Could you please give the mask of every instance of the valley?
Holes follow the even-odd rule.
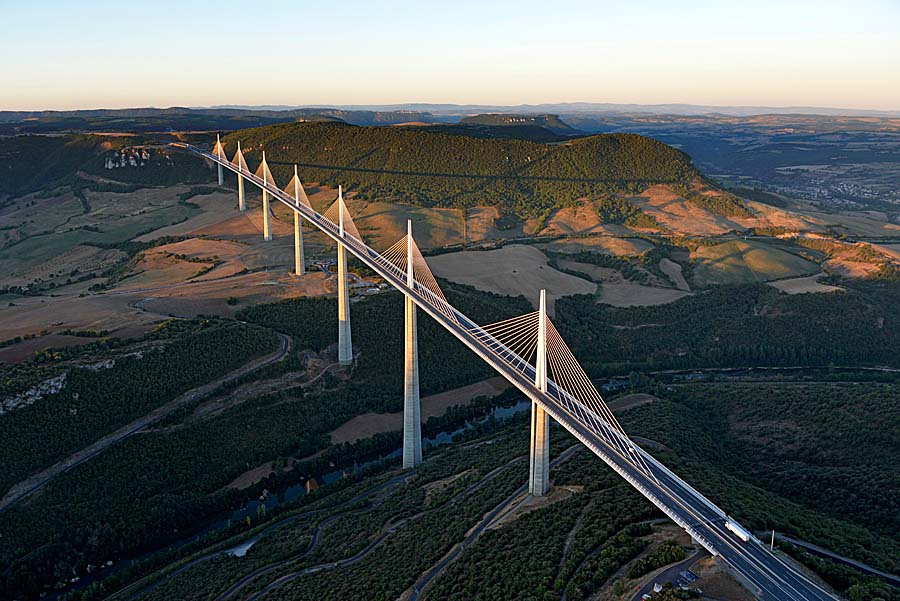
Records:
[[[424,465],[410,473],[398,471],[402,401],[402,301],[359,261],[350,262],[355,363],[337,365],[335,245],[314,228],[303,228],[307,274],[293,274],[293,217],[280,205],[272,213],[274,240],[263,241],[260,193],[248,187],[248,211],[238,211],[234,177],[217,186],[213,166],[162,144],[158,134],[129,133],[128,137],[81,134],[60,147],[28,137],[0,139],[7,154],[43,148],[69,156],[70,172],[42,188],[21,163],[0,207],[0,304],[2,399],[3,494],[74,456],[103,447],[48,478],[36,494],[8,502],[0,516],[0,592],[71,599],[349,598],[364,585],[371,599],[506,597],[508,590],[539,590],[552,599],[626,599],[674,561],[653,558],[677,547],[709,595],[747,595],[741,584],[664,521],[659,512],[559,427],[552,428],[554,493],[536,501],[523,492],[528,404],[446,331],[425,316],[419,322],[423,432],[428,440]],[[890,464],[898,434],[877,425],[895,423],[898,275],[896,213],[779,196],[775,205],[705,174],[683,153],[641,136],[586,136],[548,143],[525,140],[409,126],[387,128],[318,122],[282,124],[233,132],[223,138],[230,154],[239,139],[254,170],[264,149],[279,184],[296,161],[311,205],[323,214],[343,188],[348,211],[369,245],[383,251],[400,239],[412,219],[414,236],[450,302],[482,325],[533,311],[543,287],[554,324],[635,440],[756,531],[773,529],[896,574],[895,496],[865,490],[864,477],[893,492],[899,485]],[[876,578],[808,556],[784,542],[781,556],[793,556],[841,594],[897,597]],[[165,150],[165,161],[107,169],[108,152],[133,144]],[[528,571],[504,570],[521,540],[529,540]],[[727,375],[720,369],[788,366],[802,371]],[[214,134],[194,132],[170,137],[208,143]],[[157,416],[124,438],[116,435],[147,415]],[[477,119],[464,127],[511,127]],[[62,376],[60,388],[41,392]]]

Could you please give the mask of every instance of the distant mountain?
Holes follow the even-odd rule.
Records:
[[[551,145],[516,139],[483,138],[443,133],[417,127],[357,127],[343,123],[286,123],[234,132],[224,138],[230,155],[240,139],[252,168],[260,159],[259,150],[264,148],[276,179],[286,181],[296,162],[303,180],[346,186],[363,198],[391,199],[425,206],[452,207],[495,205],[503,212],[521,217],[545,216],[552,209],[574,203],[578,198],[621,192],[638,192],[653,184],[664,183],[683,188],[700,177],[687,154],[657,141],[633,134],[609,134],[578,138],[565,144]]]
[[[410,111],[422,111],[443,117],[473,115],[484,113],[512,113],[539,114],[550,113],[562,115],[585,113],[638,113],[680,115],[703,115],[714,114],[736,116],[743,116],[773,114],[796,114],[840,116],[900,117],[900,109],[886,110],[878,110],[830,107],[798,106],[781,107],[773,106],[732,106],[680,104],[628,104],[581,102],[510,105],[474,105],[412,103],[381,105],[339,105],[338,108],[349,110]]]
[[[536,114],[538,115],[507,113],[490,113],[465,117],[459,121],[462,125],[516,126],[534,126],[543,128],[560,135],[576,135],[581,133],[572,128],[555,114]]]
[[[206,130],[226,131],[298,120],[305,121],[338,120],[357,125],[391,125],[409,122],[432,123],[442,120],[429,113],[409,111],[357,111],[319,107],[279,110],[224,108],[197,109],[180,107],[161,108],[104,109],[71,111],[0,111],[0,134],[41,133],[51,133],[65,131],[102,131],[135,132]]]

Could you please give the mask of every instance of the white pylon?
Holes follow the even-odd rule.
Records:
[[[262,191],[263,228],[264,240],[269,241],[272,239],[272,226],[270,218],[268,193],[265,187]],[[262,165],[263,183],[268,184],[267,178],[268,170],[265,157],[265,150],[262,153]]]
[[[349,306],[349,284],[347,266],[347,254],[343,243],[339,241],[338,246],[338,336],[338,360],[341,365],[347,365],[353,362]],[[339,194],[338,205],[340,238],[344,237],[343,214],[344,209],[341,189],[339,185]]]
[[[244,178],[241,173],[243,169],[241,164],[242,160],[240,141],[238,141],[237,146],[236,161],[239,173],[237,178],[238,180],[238,191],[239,211],[243,212],[246,211],[246,205],[244,187]]]
[[[411,296],[406,295],[404,299],[405,303],[405,323],[404,402],[403,435],[403,449],[402,464],[404,469],[412,468],[422,463],[421,416],[419,386],[417,340],[416,306]],[[410,288],[414,288],[413,247],[413,241],[411,220],[408,220],[407,253],[407,284]]]
[[[295,253],[295,274],[299,276],[304,275],[305,271],[305,263],[303,243],[302,223],[299,211],[294,211],[294,231]],[[297,170],[297,164],[294,167],[294,197],[298,205],[300,204],[300,183]]]
[[[217,157],[221,160],[225,160],[223,147],[222,149],[219,133],[217,135],[216,151]],[[223,167],[221,163],[217,163],[218,186],[223,186],[224,178]]]
[[[529,492],[535,496],[542,496],[549,491],[549,414],[533,400],[531,416],[530,463]],[[547,392],[546,296],[546,291],[541,289],[539,307],[538,334],[536,351],[535,380],[535,387],[542,392]]]
[[[339,225],[339,233],[342,238],[344,235],[344,221],[343,217],[344,205],[342,195],[342,187],[343,186],[339,185],[338,211]]]

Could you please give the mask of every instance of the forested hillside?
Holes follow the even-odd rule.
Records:
[[[111,170],[104,168],[106,159],[113,153],[127,147],[142,146],[153,141],[142,136],[111,136],[88,134],[73,134],[62,136],[25,135],[0,138],[0,199],[4,195],[15,197],[42,190],[49,190],[61,185],[85,185],[85,181],[78,177],[79,171],[119,182],[144,186],[167,186],[179,183],[197,183],[209,181],[213,175],[202,163],[185,154],[158,147],[151,150],[151,158],[143,165]]]
[[[323,122],[281,124],[234,133],[225,138],[227,152],[232,155],[239,139],[253,168],[260,159],[264,148],[276,179],[287,181],[292,163],[299,163],[301,179],[334,185],[341,184],[365,198],[376,196],[419,205],[441,207],[500,206],[505,213],[523,217],[538,216],[582,197],[617,192],[637,192],[656,182],[682,186],[700,176],[685,153],[648,138],[629,134],[598,135],[580,139],[561,145],[549,145],[521,140],[476,138],[450,135],[410,128],[357,127],[344,124]]]
[[[512,126],[529,125],[542,127],[557,133],[570,135],[579,133],[562,120],[558,115],[550,114],[532,115],[489,113],[464,117],[459,123],[468,125],[472,124],[496,126]]]

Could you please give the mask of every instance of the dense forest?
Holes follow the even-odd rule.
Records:
[[[397,411],[401,409],[401,397],[396,393],[403,388],[403,305],[398,294],[374,296],[351,307],[351,320],[354,343],[360,347],[361,354],[354,369],[354,377],[345,385],[347,398],[366,398],[365,404],[373,411]],[[423,395],[458,387],[495,374],[493,370],[440,325],[419,311],[418,327],[420,388]],[[291,334],[300,348],[322,349],[336,341],[337,315],[333,299],[307,299],[301,298],[248,308],[239,314],[239,318]],[[492,323],[533,310],[525,299],[507,297],[478,291],[468,286],[453,284],[445,287],[445,293],[449,302],[479,323]]]
[[[37,589],[40,584],[119,554],[173,540],[201,526],[205,520],[246,498],[246,493],[223,488],[246,470],[280,457],[304,458],[330,446],[326,434],[352,417],[370,411],[399,411],[402,407],[402,349],[403,297],[392,294],[373,297],[352,305],[351,316],[359,358],[348,381],[325,377],[317,387],[292,386],[248,400],[212,419],[193,420],[190,406],[161,427],[128,439],[56,479],[31,501],[0,514],[0,564],[14,567],[3,577],[5,590]],[[113,368],[78,376],[93,381],[97,391],[82,393],[81,399],[93,407],[95,402],[131,399],[123,411],[146,412],[147,403],[176,395],[194,356],[209,356],[210,363],[221,354],[249,348],[259,331],[268,342],[273,334],[260,326],[229,323],[201,332],[203,340],[191,336],[170,344],[167,349],[120,362]],[[488,367],[430,319],[420,314],[419,335],[422,395],[446,390],[492,375]],[[241,318],[293,334],[295,349],[321,351],[335,342],[337,329],[335,299],[298,299],[246,309]],[[480,321],[492,322],[531,310],[525,300],[491,296],[460,285],[447,288],[448,299]],[[16,456],[14,445],[32,444],[18,438],[3,450],[23,474],[41,453]],[[59,405],[62,440],[72,445],[75,437],[66,430],[69,403]],[[129,392],[130,396],[108,398],[103,389]],[[296,358],[280,369],[300,369]],[[197,376],[210,379],[207,370]]]
[[[726,511],[752,530],[776,530],[892,572],[899,570],[900,544],[896,529],[899,479],[891,457],[897,457],[898,385],[790,383],[760,383],[688,384],[675,386],[673,391],[657,390],[658,400],[623,413],[620,419],[626,431],[655,440],[666,446],[652,453]]]
[[[249,162],[256,164],[263,148],[277,181],[287,181],[294,162],[299,164],[301,180],[343,185],[363,198],[392,199],[418,205],[443,207],[498,206],[505,213],[523,217],[538,216],[553,208],[568,205],[581,197],[620,192],[637,192],[656,182],[683,186],[700,176],[685,153],[651,139],[631,134],[596,135],[556,146],[520,140],[471,138],[408,128],[357,127],[344,124],[319,122],[282,124],[236,132],[224,138],[229,157],[240,140]]]
[[[262,328],[229,323],[225,324],[199,324],[197,331],[158,348],[150,348],[116,360],[109,366],[104,362],[96,366],[68,370],[61,390],[4,416],[0,421],[0,461],[5,468],[0,476],[0,489],[4,490],[33,472],[48,466],[120,426],[140,416],[193,387],[211,380],[259,355],[275,349],[275,338],[271,332]]]
[[[557,301],[555,322],[588,372],[596,375],[627,372],[632,369],[644,370],[707,367],[867,365],[900,366],[897,350],[900,346],[900,318],[895,309],[900,301],[900,286],[889,282],[855,280],[841,283],[848,289],[844,294],[810,294],[786,295],[767,285],[757,284],[716,288],[665,305],[623,308],[598,305],[594,296],[567,297]]]
[[[874,532],[896,537],[900,530],[900,474],[895,463],[900,451],[900,387],[892,384],[831,384],[745,383],[741,384],[693,385],[680,388],[672,398],[690,410],[702,415],[709,428],[720,436],[730,468],[747,480],[838,518],[857,523]]]

